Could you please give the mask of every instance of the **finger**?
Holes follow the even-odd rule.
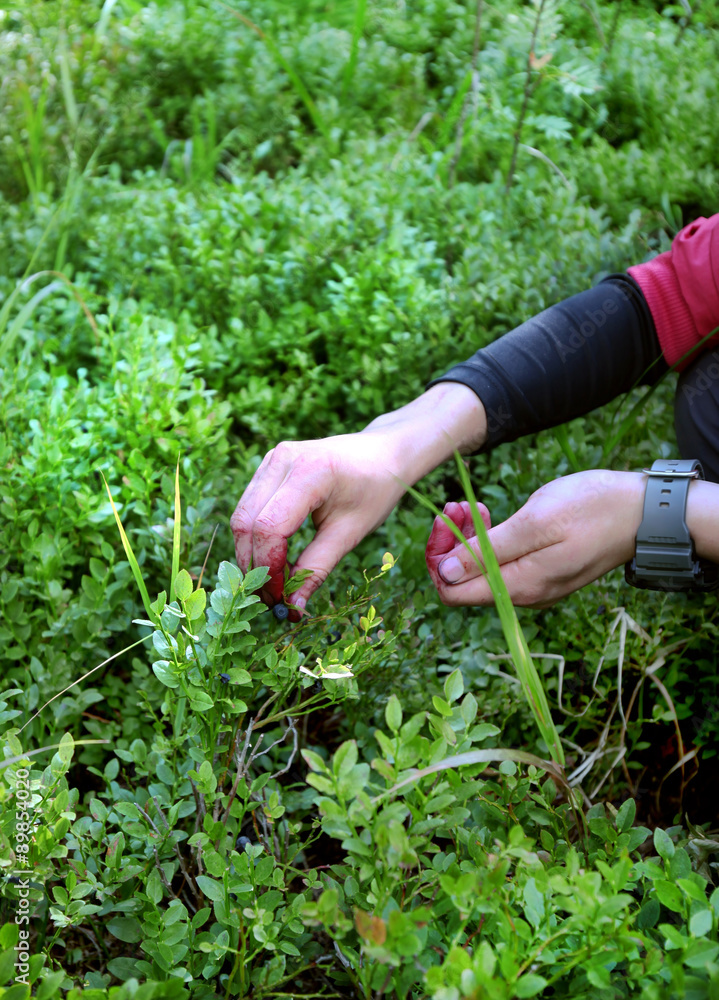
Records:
[[[455,505],[455,519],[469,545],[458,543],[454,537],[452,548],[445,551],[444,556],[437,564],[438,575],[444,583],[452,584],[482,575],[482,569],[476,558],[481,552],[476,533],[470,503],[465,501]],[[485,504],[477,503],[478,511],[486,530],[491,529],[491,515]]]
[[[301,554],[292,568],[293,574],[302,569],[310,569],[313,573],[289,599],[290,603],[299,608],[300,612],[291,612],[291,621],[298,621],[308,601],[325,581],[344,556],[359,543],[365,533],[352,526],[348,518],[342,518],[332,522],[323,523],[312,540]]]
[[[253,534],[255,520],[275,491],[284,480],[288,469],[289,461],[283,459],[280,446],[266,454],[239,501],[230,519],[230,524],[234,540],[237,563],[243,573],[248,571],[252,559],[253,549]]]
[[[532,512],[522,508],[508,519],[488,531],[488,537],[500,566],[513,562],[531,553],[558,543],[559,539],[546,533],[541,519]],[[438,566],[439,575],[443,582],[455,585],[474,579],[481,575],[481,571],[471,554],[464,546],[457,546]],[[479,552],[479,544],[475,541],[471,541],[472,549]]]
[[[426,560],[432,560],[442,556],[457,545],[456,537],[451,529],[441,517],[437,516],[434,521],[427,544],[425,554]],[[461,529],[464,522],[464,514],[459,503],[448,502],[442,512]]]
[[[561,577],[555,564],[556,559],[549,557],[546,549],[530,553],[515,560],[501,565],[501,575],[513,605],[522,607],[537,608],[549,607],[562,597],[583,585],[582,579],[575,579],[572,573]],[[496,602],[487,577],[477,577],[449,587],[441,583],[437,590],[441,599],[447,606],[491,606]],[[567,561],[563,553],[562,560]]]
[[[284,481],[257,516],[253,528],[253,565],[270,567],[270,579],[263,589],[267,591],[274,604],[282,600],[284,585],[284,569],[287,562],[288,539],[300,528],[307,516],[323,504],[328,497],[327,491],[322,488],[322,482],[315,476],[300,472],[295,465],[290,471]],[[294,569],[303,568],[299,562]]]

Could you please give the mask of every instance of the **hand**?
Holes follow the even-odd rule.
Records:
[[[453,448],[470,451],[480,447],[486,434],[486,418],[483,406],[474,392],[463,384],[441,383],[400,409],[378,417],[361,432],[319,440],[280,444],[266,455],[239,502],[231,518],[238,564],[243,571],[252,566],[269,566],[270,578],[260,595],[271,606],[282,600],[288,541],[310,513],[317,532],[289,572],[311,568],[312,574],[288,600],[301,609],[345,554],[385,520],[404,492],[404,484],[411,485],[451,455]],[[298,621],[299,613],[291,612],[291,621]]]
[[[304,568],[312,569],[312,574],[288,600],[301,608],[346,553],[385,520],[404,492],[404,488],[392,471],[401,467],[390,436],[381,432],[363,432],[319,440],[280,444],[266,455],[242,497],[231,519],[238,565],[244,571],[251,565],[269,567],[270,579],[261,592],[262,599],[271,606],[283,600],[284,569],[287,559],[288,541],[310,513],[317,533],[290,570],[290,574]],[[298,613],[292,612],[292,620],[298,620]]]
[[[634,553],[636,533],[642,518],[646,477],[640,473],[597,470],[573,474],[550,482],[536,491],[522,508],[504,522],[491,529],[488,509],[480,504],[480,510],[512,601],[515,605],[539,608],[548,606],[627,561]],[[440,518],[436,518],[427,544],[426,559],[429,572],[443,602],[449,606],[492,605],[494,601],[488,582],[470,554]],[[459,527],[475,551],[479,553],[468,501],[447,504],[444,512]]]

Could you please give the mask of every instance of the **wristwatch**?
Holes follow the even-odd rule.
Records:
[[[719,587],[719,565],[696,557],[694,544],[685,520],[686,503],[689,486],[693,479],[705,479],[701,463],[697,460],[671,460],[656,460],[650,469],[642,470],[649,476],[646,488],[642,521],[637,532],[635,557],[625,564],[625,580],[637,588],[662,591],[711,591]]]

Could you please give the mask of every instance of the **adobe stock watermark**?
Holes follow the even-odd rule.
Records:
[[[32,831],[31,814],[31,792],[29,782],[29,769],[20,767],[15,773],[16,784],[15,789],[16,815],[14,852],[18,869],[15,875],[10,877],[10,881],[17,886],[18,898],[15,922],[19,928],[19,939],[15,947],[16,955],[15,964],[15,983],[30,986],[30,922],[31,918],[30,879],[27,871],[29,863],[28,855]]]
[[[697,398],[701,399],[707,391],[719,378],[719,349],[701,356],[699,362],[681,379],[678,391],[681,395],[682,400],[692,408]]]

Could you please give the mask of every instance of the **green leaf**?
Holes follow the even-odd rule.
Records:
[[[636,827],[627,832],[628,840],[626,847],[626,850],[630,853],[642,845],[651,834],[651,830],[644,827]]]
[[[388,728],[393,732],[397,733],[402,724],[403,715],[400,701],[396,695],[392,694],[388,700],[385,710],[385,717]]]
[[[174,579],[174,594],[176,599],[180,601],[186,601],[193,594],[193,586],[191,577],[187,570],[182,569]],[[173,601],[172,590],[171,588],[170,603]]]
[[[204,691],[192,685],[187,685],[187,691],[192,710],[198,712],[206,712],[212,709],[214,705],[213,699]]]
[[[658,826],[654,832],[654,845],[659,855],[663,860],[668,861],[672,858],[675,852],[675,847],[673,842],[667,833]]]
[[[436,695],[432,697],[432,703],[436,711],[441,715],[448,718],[452,716],[453,711],[449,704],[443,699]]]
[[[541,976],[536,974],[531,973],[525,975],[514,984],[513,991],[513,996],[521,1000],[535,996],[548,985],[548,980]]]
[[[358,756],[358,749],[356,740],[348,740],[343,743],[334,754],[332,765],[334,773],[337,777],[344,776],[350,772],[357,762]]]
[[[72,735],[69,733],[65,733],[62,737],[59,744],[57,754],[64,765],[69,765],[72,759],[74,751],[74,741]]]
[[[689,922],[689,929],[691,934],[695,937],[703,937],[711,933],[713,921],[712,911],[709,908],[700,910],[692,915]]]
[[[115,916],[106,923],[107,928],[113,936],[124,942],[133,943],[141,940],[143,935],[142,929],[139,920],[135,917],[121,917]],[[155,870],[154,874],[158,874]]]
[[[233,596],[236,595],[240,587],[242,578],[239,568],[229,561],[223,561],[220,565],[218,571],[218,579],[220,588],[226,591]]]
[[[636,804],[634,800],[630,798],[625,801],[619,809],[616,816],[615,823],[617,831],[621,833],[628,831],[633,825],[636,814]]]
[[[460,711],[462,718],[465,723],[465,726],[469,727],[477,716],[478,706],[477,700],[471,692],[468,692],[465,696],[460,707]]]
[[[673,912],[682,913],[684,909],[684,899],[680,890],[672,883],[666,880],[657,880],[654,884],[656,894],[661,903]]]
[[[153,671],[162,684],[170,688],[178,688],[180,684],[179,678],[175,674],[170,661],[166,660],[158,660],[152,666]]]
[[[201,891],[206,897],[214,902],[224,901],[225,897],[225,893],[223,884],[206,876],[196,876],[196,882]]]
[[[193,621],[201,617],[205,611],[207,598],[206,597],[206,592],[203,588],[199,588],[190,594],[185,600],[185,610],[187,615],[188,621]]]
[[[62,970],[51,972],[44,976],[37,988],[35,994],[35,1000],[49,1000],[59,995],[60,985],[65,978],[65,974]]]
[[[458,700],[464,692],[464,684],[462,672],[457,668],[446,678],[444,686],[444,692],[446,700],[450,704]]]
[[[163,897],[163,888],[159,874],[156,868],[151,871],[146,884],[145,889],[148,898],[155,904],[159,904]]]
[[[708,965],[714,962],[719,952],[719,945],[706,939],[702,939],[694,942],[687,950],[684,955],[683,963],[692,968],[705,970]]]
[[[266,581],[269,577],[269,571],[267,567],[259,567],[249,570],[244,578],[243,585],[244,593],[251,594],[258,590]]]
[[[239,667],[232,667],[227,672],[232,683],[240,685],[249,685],[253,682],[250,674],[246,669]]]
[[[137,978],[141,977],[137,967],[140,958],[121,957],[107,961],[107,970],[123,982],[128,980],[133,977]]]
[[[305,761],[312,771],[323,772],[323,773],[327,771],[327,766],[322,758],[316,753],[307,749],[301,750],[301,754]]]

